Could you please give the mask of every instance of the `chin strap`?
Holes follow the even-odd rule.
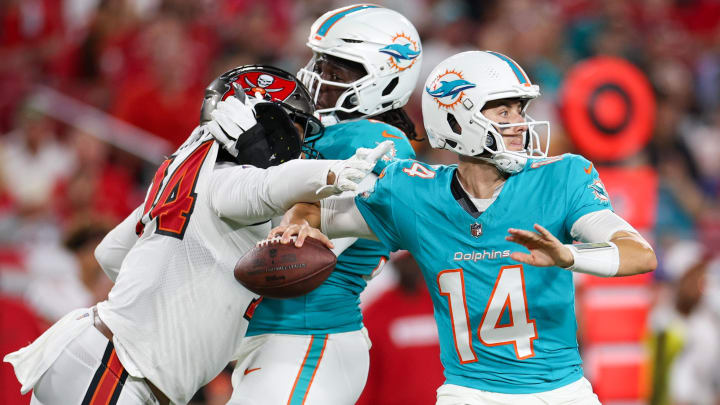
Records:
[[[321,114],[320,119],[321,123],[325,126],[330,126],[339,123],[340,121],[336,115],[335,113],[330,113],[326,114]]]

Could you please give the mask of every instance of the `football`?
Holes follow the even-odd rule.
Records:
[[[319,241],[311,237],[307,237],[302,247],[298,248],[292,243],[282,244],[279,237],[261,241],[240,258],[234,269],[234,275],[237,281],[249,290],[257,294],[271,298],[291,298],[306,294],[316,288],[326,280],[335,267],[337,259],[334,253]]]

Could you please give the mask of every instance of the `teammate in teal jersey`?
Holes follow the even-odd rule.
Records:
[[[513,60],[499,53],[474,51],[457,54],[438,65],[428,77],[423,94],[423,117],[432,147],[450,149],[459,155],[458,165],[434,166],[407,159],[387,165],[373,189],[354,198],[339,198],[320,205],[296,205],[283,219],[291,225],[273,229],[273,235],[282,232],[285,243],[295,233],[300,246],[306,234],[322,239],[318,226],[330,237],[353,236],[378,239],[395,250],[406,249],[417,259],[432,295],[446,381],[438,390],[437,405],[482,404],[599,404],[588,381],[583,376],[576,338],[572,271],[602,276],[622,276],[652,271],[657,263],[652,247],[626,222],[613,212],[607,193],[591,162],[575,154],[547,157],[548,138],[542,139],[537,129],[550,123],[534,121],[525,113],[529,102],[539,95],[539,89]]]
[[[304,297],[282,300],[264,299],[256,308],[233,375],[234,392],[230,404],[354,404],[366,383],[369,364],[369,342],[363,326],[359,297],[369,279],[379,272],[389,257],[389,248],[378,242],[352,239],[335,242],[338,247],[350,246],[340,254],[334,271],[323,285]],[[313,96],[321,118],[326,127],[324,134],[314,145],[321,158],[330,159],[353,155],[356,147],[371,146],[389,140],[394,141],[396,158],[415,158],[408,137],[415,138],[414,126],[402,109],[416,85],[422,57],[419,36],[410,22],[395,11],[373,5],[355,5],[333,10],[322,16],[313,24],[308,42],[315,56],[298,75]],[[381,161],[374,169],[378,175],[388,162]]]

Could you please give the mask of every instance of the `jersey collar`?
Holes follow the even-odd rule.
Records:
[[[455,169],[452,179],[451,184],[451,191],[453,196],[463,209],[474,218],[478,218],[480,216],[481,212],[478,211],[475,205],[470,198],[461,185],[457,176],[457,169]]]

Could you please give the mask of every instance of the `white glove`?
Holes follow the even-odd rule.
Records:
[[[234,156],[238,155],[234,146],[238,139],[243,133],[257,124],[254,108],[255,104],[263,100],[252,97],[245,96],[242,101],[236,97],[230,97],[224,101],[218,102],[215,109],[210,113],[212,120],[206,124],[207,129],[220,144]]]
[[[330,166],[330,171],[335,174],[335,180],[333,184],[324,186],[315,191],[317,195],[329,196],[339,194],[346,191],[355,191],[360,183],[372,170],[375,166],[378,160],[384,157],[389,160],[394,153],[394,145],[392,141],[384,141],[373,149],[363,148],[358,148],[355,154],[347,160],[339,161]]]

